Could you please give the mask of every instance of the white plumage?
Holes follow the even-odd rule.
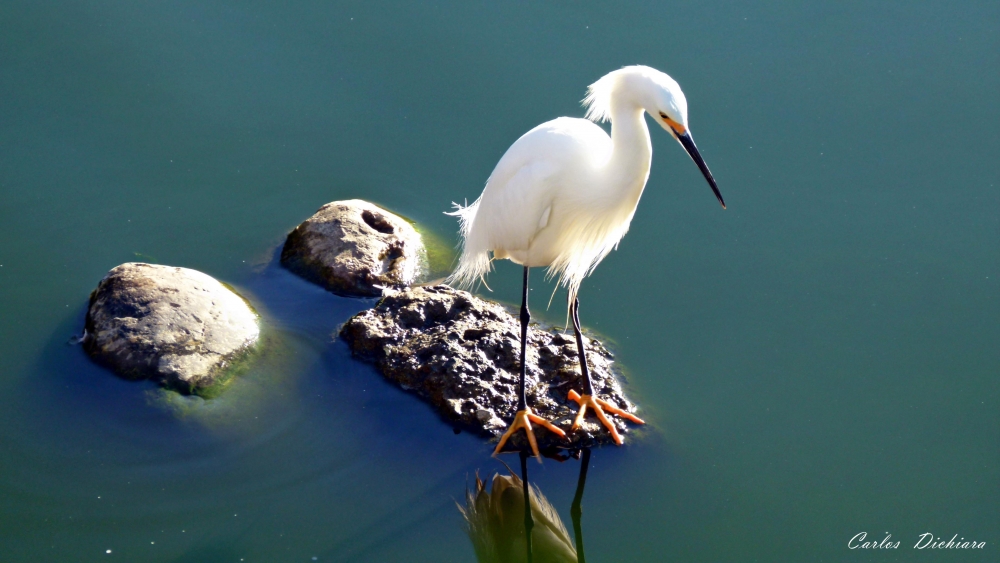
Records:
[[[512,434],[523,427],[536,457],[539,453],[531,424],[539,424],[563,438],[566,432],[531,412],[526,396],[526,340],[528,321],[528,273],[530,267],[548,267],[547,277],[556,277],[568,291],[568,317],[572,317],[584,387],[581,395],[572,390],[568,397],[581,405],[570,431],[579,430],[587,409],[592,409],[618,445],[623,441],[604,411],[641,424],[643,420],[595,397],[585,355],[577,295],[581,283],[626,234],[648,178],[653,153],[644,114],[648,113],[681,144],[706,177],[720,203],[726,207],[714,180],[689,134],[686,98],[677,83],[666,74],[645,66],[630,66],[610,73],[591,85],[584,102],[588,109],[586,117],[594,121],[611,120],[611,135],[589,120],[563,117],[539,125],[519,138],[505,153],[490,176],[482,195],[472,204],[452,212],[460,219],[463,248],[458,267],[447,281],[460,286],[470,286],[490,271],[491,259],[509,259],[524,266],[521,320],[520,384],[517,414],[493,452],[499,454]]]
[[[539,125],[522,136],[505,153],[490,176],[480,198],[466,207],[458,206],[452,214],[460,217],[463,249],[458,266],[448,281],[464,288],[472,285],[490,270],[490,252],[494,259],[508,259],[528,267],[548,267],[547,277],[556,277],[568,291],[571,304],[575,298],[582,281],[618,243],[627,231],[648,177],[652,152],[648,129],[643,114],[648,113],[677,139],[687,135],[687,102],[677,83],[666,74],[646,66],[630,66],[610,73],[591,85],[584,103],[588,107],[587,118],[596,121],[611,120],[612,136],[587,119],[561,117]]]

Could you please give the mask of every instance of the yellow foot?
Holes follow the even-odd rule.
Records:
[[[565,432],[552,424],[548,421],[532,413],[529,406],[524,409],[517,412],[513,421],[501,438],[493,454],[495,456],[501,452],[501,450],[510,437],[520,428],[524,428],[534,456],[540,460],[540,456],[537,442],[532,429],[532,422],[541,425],[562,438],[566,437]]]
[[[616,444],[621,445],[623,441],[616,428],[606,416],[604,411],[621,417],[629,420],[637,424],[645,424],[643,420],[625,411],[620,409],[601,399],[597,399],[590,395],[580,395],[574,390],[570,390],[568,396],[569,399],[578,403],[580,408],[571,428],[571,430],[575,430],[579,428],[582,422],[588,407],[592,408],[600,421],[610,432]]]

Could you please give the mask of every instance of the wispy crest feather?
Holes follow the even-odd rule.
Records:
[[[588,93],[582,101],[582,103],[587,109],[585,116],[588,119],[596,123],[606,122],[611,120],[611,100],[612,94],[618,82],[620,70],[609,73],[588,87]]]

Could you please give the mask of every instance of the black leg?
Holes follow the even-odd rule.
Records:
[[[527,357],[526,353],[530,315],[528,308],[529,278],[529,268],[525,265],[523,273],[523,284],[522,303],[520,312],[521,330],[520,367],[520,377],[517,401],[518,405],[514,419],[506,431],[501,437],[494,451],[494,456],[500,453],[510,437],[520,429],[525,429],[528,445],[541,463],[541,457],[531,423],[537,424],[547,429],[555,435],[565,438],[565,432],[547,420],[532,413],[527,404]]]
[[[527,451],[523,450],[520,453],[520,459],[525,510],[524,521],[526,543],[527,557],[528,563],[532,563],[532,539],[533,519],[531,514],[530,501],[530,490],[527,472],[527,461],[528,455]]]
[[[582,374],[584,379],[584,395],[592,395],[594,394],[588,366],[587,364],[579,318],[579,300],[575,298],[571,308],[571,313],[576,339],[578,351],[578,355]]]
[[[581,521],[582,511],[581,505],[588,471],[591,453],[590,448],[584,448],[581,462],[581,466],[577,489],[571,507],[571,515],[573,523],[576,544],[578,563],[585,563],[584,546]]]
[[[528,325],[530,318],[528,307],[529,268],[525,265],[523,276],[523,286],[522,303],[520,311],[521,331],[521,343],[520,358],[521,368],[518,410],[520,411],[525,410],[526,406],[526,346]]]

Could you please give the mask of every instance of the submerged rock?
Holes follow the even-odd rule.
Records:
[[[424,248],[419,234],[407,221],[372,204],[361,200],[345,200],[326,204],[289,234],[281,253],[281,262],[286,268],[332,292],[348,296],[381,296],[384,288],[401,288],[412,284],[419,276],[423,260]]]
[[[110,366],[122,376],[132,379],[152,378],[165,386],[186,393],[197,392],[218,382],[232,362],[248,352],[259,338],[258,316],[242,298],[209,275],[190,269],[141,263],[126,263],[111,269],[92,294],[86,319],[84,347],[93,358]]]
[[[340,333],[356,357],[373,362],[385,377],[426,400],[447,420],[457,427],[489,437],[499,437],[515,415],[520,367],[520,322],[502,306],[444,285],[415,287],[385,296],[375,308],[361,312],[343,326]],[[610,433],[590,414],[577,432],[568,431],[577,410],[577,404],[566,398],[570,389],[583,390],[574,335],[530,325],[528,335],[526,390],[529,405],[535,413],[550,420],[568,433],[568,439],[562,439],[540,427],[535,432],[540,448],[573,448],[613,442]],[[628,412],[635,412],[635,406],[626,399],[612,367],[614,357],[598,340],[584,337],[594,389],[598,396]],[[522,431],[510,439],[514,449],[527,445]],[[622,435],[630,430],[616,417],[610,417]]]

